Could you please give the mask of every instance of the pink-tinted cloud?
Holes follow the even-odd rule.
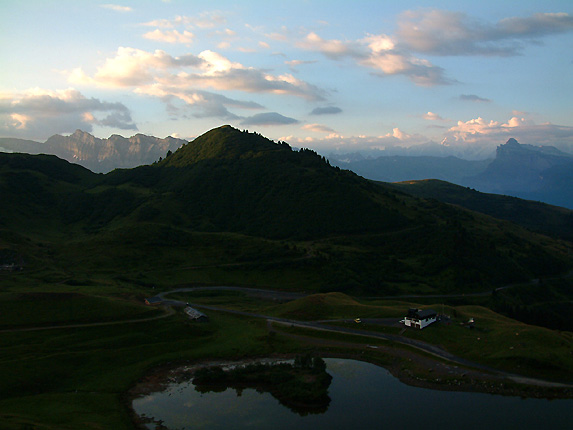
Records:
[[[325,40],[314,32],[309,34],[297,44],[300,48],[318,52],[333,60],[351,59],[359,65],[373,70],[375,74],[382,76],[401,75],[405,76],[418,85],[429,86],[454,83],[452,79],[447,78],[443,69],[424,59],[414,57],[406,51],[399,49],[391,37],[383,34],[377,35],[371,35],[359,40],[350,41],[332,40]]]
[[[137,128],[132,119],[129,109],[121,103],[108,102],[93,98],[87,98],[78,91],[73,89],[54,91],[35,88],[22,93],[7,93],[2,95],[0,99],[0,132],[7,136],[44,139],[56,133],[74,132],[77,128],[90,132],[94,125],[124,129],[136,130]]]

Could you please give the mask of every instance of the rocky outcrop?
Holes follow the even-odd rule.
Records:
[[[187,142],[173,137],[161,138],[140,134],[127,138],[117,135],[113,135],[106,139],[100,139],[80,130],[76,130],[72,135],[68,136],[55,135],[49,138],[42,146],[43,152],[55,155],[68,161],[79,164],[95,172],[107,172],[117,168],[131,168],[139,165],[150,164],[165,156],[168,151],[174,151]]]

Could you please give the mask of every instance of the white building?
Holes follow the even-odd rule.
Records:
[[[409,327],[412,327],[422,329],[436,321],[437,321],[437,315],[436,311],[429,309],[424,310],[418,309],[408,309],[408,315],[404,319],[404,324]]]
[[[208,317],[204,314],[197,310],[187,305],[184,310],[185,312],[189,317],[190,318],[195,321],[207,321]]]

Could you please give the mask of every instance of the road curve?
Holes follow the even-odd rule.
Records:
[[[398,335],[386,334],[357,329],[329,325],[323,321],[306,322],[242,311],[234,310],[208,305],[188,303],[175,300],[167,300],[163,303],[172,306],[184,306],[188,305],[193,307],[244,316],[264,319],[271,322],[298,327],[375,338],[403,344],[420,350],[435,356],[441,359],[465,366],[497,374],[521,383],[549,387],[573,387],[572,385],[565,384],[525,377],[509,373],[458,357],[432,344]],[[303,297],[308,295],[301,293],[295,293],[249,288],[225,286],[214,287],[196,287],[182,288],[158,294],[164,300],[167,295],[180,292],[189,292],[201,290],[216,289],[235,291],[240,291],[258,296],[264,295],[278,299],[294,299]]]

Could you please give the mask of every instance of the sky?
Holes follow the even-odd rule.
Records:
[[[260,133],[269,138],[324,153],[337,152],[379,151],[434,142],[446,148],[473,148],[476,154],[494,148],[513,136],[521,143],[573,148],[573,0],[394,1],[376,0],[203,1],[143,0],[111,3],[77,0],[3,0],[0,4],[0,136],[44,141],[53,134],[71,134],[78,128],[101,138],[116,134],[128,137],[137,133],[191,139],[223,124]]]

